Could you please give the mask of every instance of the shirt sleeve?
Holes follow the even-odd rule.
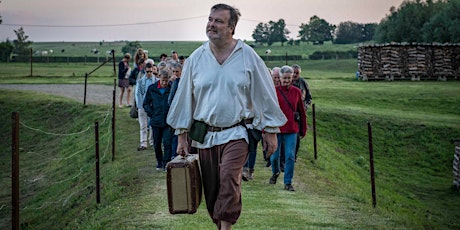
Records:
[[[194,102],[193,93],[192,66],[193,62],[190,57],[185,64],[182,72],[181,79],[178,84],[176,92],[173,99],[172,99],[170,107],[167,118],[167,122],[172,128],[181,130],[184,132],[188,131],[191,126],[193,119],[193,108]]]
[[[252,54],[256,56],[250,59],[254,62],[254,68],[251,75],[251,96],[254,115],[253,126],[259,130],[264,130],[267,132],[279,132],[279,127],[283,126],[287,121],[287,119],[279,106],[274,84],[267,67],[261,58],[257,56],[253,50],[250,50]]]
[[[140,108],[144,108],[142,107],[144,106],[139,104],[140,100],[140,96],[139,87],[141,81],[141,79],[140,79],[136,81],[136,84],[138,87],[135,87],[135,91],[134,93],[136,105],[138,109]]]
[[[174,80],[173,84],[172,82],[171,90],[170,94],[168,98],[168,104],[171,105],[172,103],[172,101],[174,97],[177,90],[178,85],[178,81],[179,77],[178,79]]]

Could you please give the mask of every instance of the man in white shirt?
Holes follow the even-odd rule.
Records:
[[[203,180],[203,187],[208,211],[215,224],[221,229],[230,229],[240,216],[242,207],[241,200],[241,180],[242,170],[248,155],[248,132],[246,127],[265,131],[264,143],[270,156],[277,148],[277,140],[276,135],[287,120],[279,106],[273,82],[266,66],[260,57],[247,45],[243,41],[234,39],[233,36],[238,19],[240,15],[238,10],[225,4],[217,4],[212,7],[207,23],[206,32],[209,40],[191,54],[185,63],[178,89],[170,108],[166,122],[179,133],[177,153],[183,155],[188,154],[188,147],[187,138],[189,131],[196,134],[195,130],[191,130],[192,123],[205,125],[204,139],[198,142],[196,136],[191,145],[199,149],[199,156]]]

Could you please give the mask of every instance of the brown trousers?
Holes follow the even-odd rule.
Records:
[[[242,171],[243,167],[246,162],[248,154],[248,143],[243,139],[231,141],[225,144],[214,146],[208,149],[199,149],[199,156],[202,175],[203,187],[207,208],[208,212],[214,223],[219,226],[219,221],[227,221],[235,224],[240,215],[242,210],[241,193],[241,185]]]

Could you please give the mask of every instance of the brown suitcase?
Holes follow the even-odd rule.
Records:
[[[169,212],[172,214],[176,214],[185,213],[192,214],[196,212],[201,202],[202,194],[202,186],[201,177],[198,159],[198,154],[191,154],[184,157],[180,156],[175,157],[172,161],[167,164],[167,188]]]

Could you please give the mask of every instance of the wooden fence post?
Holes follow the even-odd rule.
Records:
[[[112,161],[116,160],[115,159],[115,120],[115,115],[116,109],[115,111],[116,105],[116,86],[117,76],[116,67],[115,54],[115,50],[110,51],[112,52],[113,69],[114,73],[114,86],[113,93],[112,112]]]
[[[375,182],[374,165],[373,152],[372,133],[372,127],[370,122],[368,122],[368,131],[369,145],[370,163],[370,168],[371,182],[372,198],[372,202],[374,209],[376,206],[376,199]]]
[[[34,76],[33,75],[33,51],[31,47],[30,49],[30,77]]]
[[[116,109],[116,79],[114,79],[113,99],[112,104],[112,161],[116,160],[115,159],[115,133]]]
[[[95,148],[96,166],[96,199],[98,205],[100,202],[100,166],[99,147],[99,126],[98,122],[95,122]]]
[[[84,106],[86,106],[86,99],[87,91],[87,87],[88,73],[85,73],[85,77],[84,90]]]
[[[316,136],[317,138],[316,125],[316,119],[315,104],[312,104],[312,111],[313,127],[313,131],[314,147],[314,157],[316,161],[317,158],[317,140]]]
[[[19,113],[13,111],[12,116],[12,230],[19,230]]]

